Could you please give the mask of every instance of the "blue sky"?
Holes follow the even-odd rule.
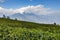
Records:
[[[6,1],[2,3],[3,2],[0,2],[0,6],[6,8],[14,8],[14,9],[22,7],[29,5],[37,5],[41,4],[47,7],[49,7],[55,9],[60,10],[60,0],[0,0],[2,1]]]

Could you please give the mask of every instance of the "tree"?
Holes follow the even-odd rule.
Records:
[[[4,16],[3,14],[3,18],[6,18],[5,14]]]
[[[14,19],[17,20],[17,18]]]
[[[7,15],[7,19],[10,19],[9,15],[8,17]]]
[[[55,25],[56,25],[55,21],[54,24]]]

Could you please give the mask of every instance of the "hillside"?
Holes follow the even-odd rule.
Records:
[[[2,18],[0,18],[0,40],[60,40],[60,26],[59,25],[49,24],[40,24],[31,22],[21,21],[8,19]]]

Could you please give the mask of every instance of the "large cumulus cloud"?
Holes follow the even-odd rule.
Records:
[[[16,9],[11,9],[13,8],[8,9],[0,7],[0,13],[6,14],[10,14],[19,13],[23,14],[24,12],[27,13],[33,13],[39,15],[43,15],[55,13],[59,13],[60,12],[56,10],[56,11],[50,8],[47,8],[43,5],[39,5],[33,6],[34,5],[30,6],[23,7]]]

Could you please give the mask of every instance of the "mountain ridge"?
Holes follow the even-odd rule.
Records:
[[[19,14],[21,13],[17,13],[10,16],[12,18],[16,18],[20,20],[30,21],[34,22],[43,23],[45,22],[46,24],[48,20],[48,24],[50,22],[53,22],[53,18],[50,17],[52,16],[44,15],[37,15],[33,13],[27,13]]]

